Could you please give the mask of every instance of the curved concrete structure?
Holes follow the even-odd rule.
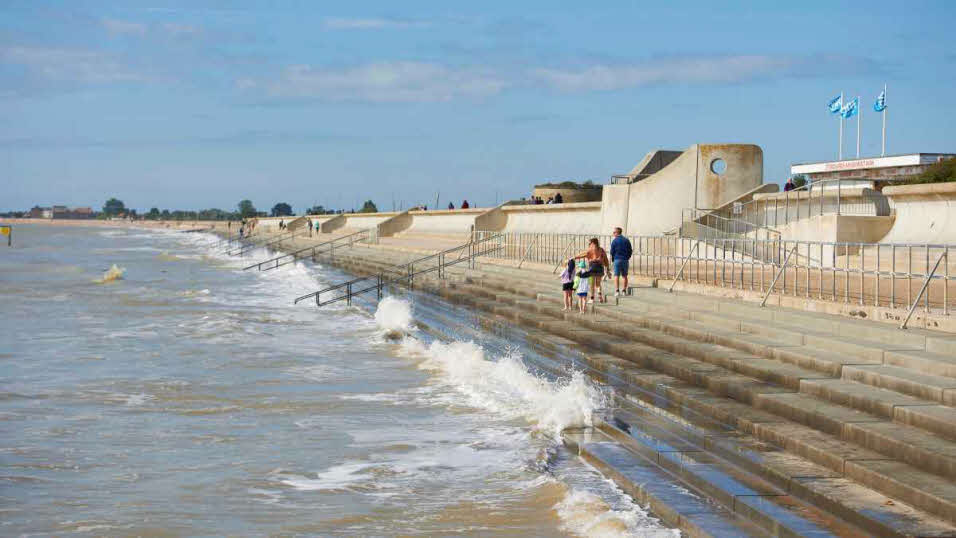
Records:
[[[410,211],[411,220],[410,225],[401,232],[413,233],[430,233],[441,234],[470,232],[474,227],[476,218],[487,212],[488,208],[465,209],[434,211]]]
[[[494,214],[480,220],[477,229],[498,231],[515,232],[579,233],[584,234],[595,233],[599,230],[602,202],[586,202],[582,203],[567,203],[552,205],[506,205]]]
[[[895,223],[888,233],[879,241],[883,243],[926,243],[956,245],[956,182],[947,183],[925,184],[886,187],[882,191],[890,200],[896,215]]]
[[[655,173],[629,184],[604,186],[599,230],[620,226],[629,234],[653,235],[668,232],[680,226],[684,208],[714,209],[729,203],[761,186],[763,179],[763,155],[760,147],[748,144],[697,144],[690,147]],[[723,169],[714,164],[725,164]]]

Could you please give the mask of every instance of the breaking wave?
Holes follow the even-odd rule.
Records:
[[[126,269],[118,267],[116,264],[113,264],[103,275],[100,279],[96,279],[94,282],[102,284],[111,282],[123,279]]]

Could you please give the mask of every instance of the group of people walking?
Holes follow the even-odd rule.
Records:
[[[462,203],[460,207],[460,209],[468,209],[471,207],[470,206],[469,202],[465,199]],[[449,202],[447,209],[450,210],[454,210],[455,208],[454,204],[453,202]],[[425,207],[424,210],[427,210],[427,207]]]
[[[578,312],[586,313],[588,303],[594,303],[596,298],[598,302],[605,303],[607,299],[603,292],[602,279],[611,279],[613,269],[616,287],[615,296],[621,295],[621,280],[623,280],[625,294],[629,293],[628,280],[629,261],[633,253],[631,242],[624,236],[621,227],[613,229],[613,239],[610,246],[610,260],[607,252],[601,247],[599,238],[591,238],[586,251],[568,259],[566,269],[561,273],[562,288],[564,292],[564,311],[571,311],[574,307],[573,295],[578,296]]]

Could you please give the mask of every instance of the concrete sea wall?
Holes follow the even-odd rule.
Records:
[[[761,186],[763,179],[763,154],[759,146],[742,144],[698,144],[690,147],[658,171],[646,178],[630,184],[605,185],[602,198],[601,219],[598,229],[608,229],[620,226],[628,234],[654,235],[671,231],[680,226],[684,208],[715,209]]]
[[[894,225],[880,242],[887,243],[931,243],[956,245],[956,182],[950,183],[924,184],[885,187],[882,193],[888,197],[896,216]]]

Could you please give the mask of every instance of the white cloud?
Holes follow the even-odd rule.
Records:
[[[303,65],[287,67],[278,80],[268,85],[270,95],[277,97],[316,98],[337,101],[398,102],[424,102],[447,101],[460,97],[479,98],[497,94],[509,84],[490,71],[481,69],[455,69],[432,63],[414,62],[383,62],[336,70],[324,69]],[[251,87],[250,81],[241,81],[240,86]]]
[[[561,91],[573,92],[597,90],[613,90],[659,84],[696,84],[741,82],[757,78],[793,74],[794,70],[806,63],[798,59],[758,55],[741,55],[737,56],[713,56],[666,58],[630,65],[615,65],[599,64],[577,69],[538,68],[531,70],[531,77]]]
[[[101,23],[111,35],[131,35],[144,36],[147,32],[147,27],[144,23],[139,23],[114,19],[103,19]]]
[[[34,73],[48,79],[92,84],[146,80],[144,76],[130,70],[112,58],[100,52],[80,50],[49,48],[11,47],[0,49],[0,62],[24,66]]]
[[[346,18],[332,17],[324,19],[323,26],[328,29],[337,30],[363,30],[393,28],[406,28],[423,27],[429,25],[423,21],[417,21],[383,18]]]
[[[164,23],[162,26],[163,30],[168,34],[174,37],[195,37],[202,34],[202,29],[196,26],[174,23]]]

